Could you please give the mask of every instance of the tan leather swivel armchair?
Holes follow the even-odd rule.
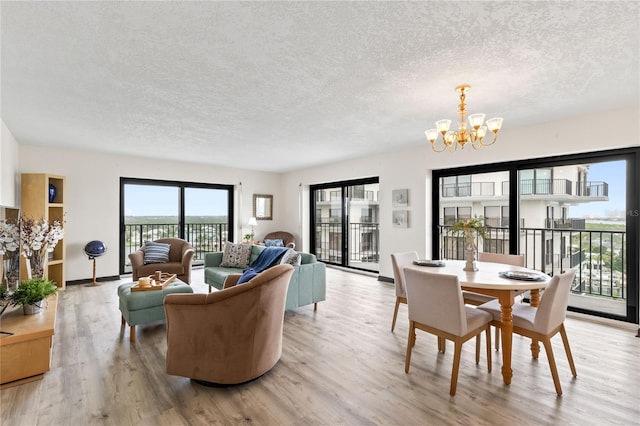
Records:
[[[164,306],[166,315],[167,341],[166,372],[172,375],[188,377],[205,384],[240,384],[257,378],[275,366],[281,356],[284,314],[287,290],[294,268],[290,265],[278,265],[264,271],[245,283],[227,288],[227,281],[223,290],[210,293],[170,294],[165,297]]]
[[[144,246],[140,249],[129,254],[132,266],[132,280],[136,281],[139,277],[151,275],[156,271],[160,271],[171,274],[176,274],[178,279],[188,284],[191,284],[191,263],[195,252],[190,243],[182,239],[174,238],[167,238],[154,241],[160,243],[170,244],[169,258],[169,262],[165,263],[156,263],[144,264]]]

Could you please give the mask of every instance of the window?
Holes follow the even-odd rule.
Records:
[[[484,214],[487,220],[489,238],[480,243],[479,250],[525,255],[525,266],[554,276],[571,268],[577,269],[569,305],[570,310],[638,323],[639,315],[637,295],[639,290],[639,276],[638,259],[640,255],[638,232],[640,228],[640,216],[637,212],[640,196],[636,187],[640,177],[640,147],[622,149],[466,167],[433,171],[433,180],[438,183],[433,192],[433,219],[439,231],[433,234],[432,246],[434,258],[461,258],[462,254],[446,229],[460,214],[450,197],[459,180],[455,176],[473,176],[473,216]],[[489,181],[502,188],[500,198],[495,198],[481,188],[490,188]],[[503,226],[499,228],[492,227],[499,218]],[[509,204],[502,205],[506,197]]]
[[[378,178],[367,178],[358,180],[316,185],[312,185],[311,190],[315,195],[311,197],[315,201],[311,209],[315,214],[311,221],[313,239],[312,244],[312,251],[317,257],[321,261],[347,267],[377,272],[379,268],[379,208],[377,198],[379,190]],[[325,197],[318,195],[329,192],[331,201],[324,201]],[[329,224],[322,221],[324,214],[330,217]]]
[[[485,206],[484,210],[485,226],[490,227],[501,227],[501,213],[502,209],[498,206]]]
[[[471,195],[471,175],[465,176],[450,176],[443,179],[442,184],[442,191],[443,197],[462,197]]]
[[[229,226],[233,213],[233,186],[227,185],[208,184],[128,178],[120,178],[120,185],[120,274],[131,273],[131,266],[128,255],[142,246],[145,241],[163,238],[181,238],[190,242],[195,250],[193,265],[203,264],[204,253],[222,250],[223,243],[233,238],[233,227]]]

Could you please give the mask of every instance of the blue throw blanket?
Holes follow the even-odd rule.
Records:
[[[279,247],[271,246],[265,248],[254,261],[250,264],[248,268],[244,270],[238,282],[240,284],[248,281],[261,272],[276,264],[284,253],[290,249],[286,247]]]

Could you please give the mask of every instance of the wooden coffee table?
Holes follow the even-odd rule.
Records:
[[[10,332],[14,334],[0,334],[0,389],[6,388],[36,380],[43,379],[44,373],[50,370],[51,352],[55,325],[57,305],[57,294],[46,299],[45,306],[40,313],[33,315],[24,315],[21,307],[8,308],[0,318],[0,331]]]

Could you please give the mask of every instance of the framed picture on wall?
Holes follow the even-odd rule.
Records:
[[[407,207],[409,204],[408,193],[408,189],[397,189],[392,191],[392,202],[393,207]]]
[[[393,228],[409,228],[409,210],[395,210],[392,212]]]

